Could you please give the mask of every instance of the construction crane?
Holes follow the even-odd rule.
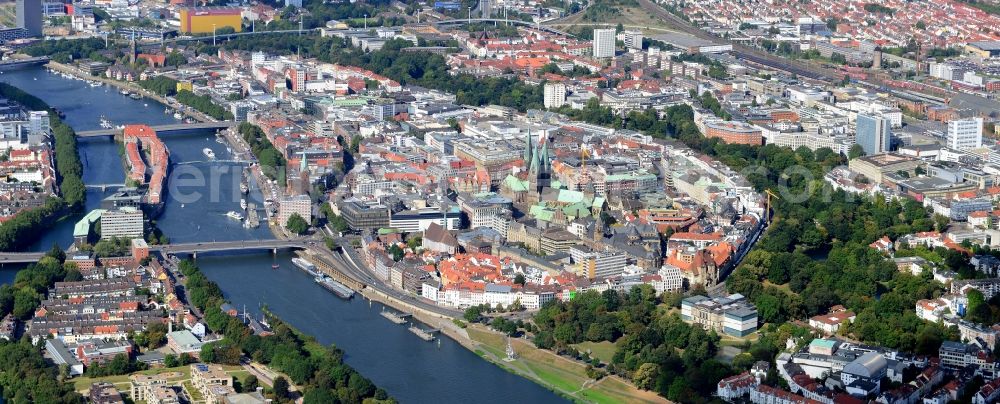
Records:
[[[764,216],[765,222],[769,222],[771,219],[772,202],[772,198],[779,199],[781,198],[769,189],[765,189],[764,192],[766,195],[766,211]]]

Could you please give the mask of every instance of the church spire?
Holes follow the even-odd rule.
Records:
[[[550,172],[550,163],[548,149],[547,145],[549,141],[546,141],[542,146],[540,154],[541,166],[541,170],[544,172]]]
[[[524,153],[523,158],[525,165],[530,165],[533,153],[533,147],[531,135],[530,130],[526,132],[525,140],[525,144],[526,144]]]
[[[530,161],[529,176],[537,176],[541,169],[540,164],[539,154],[534,152],[531,153]]]

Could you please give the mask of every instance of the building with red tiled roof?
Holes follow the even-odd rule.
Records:
[[[675,249],[670,252],[664,262],[680,269],[683,276],[687,281],[689,285],[701,285],[708,286],[716,284],[720,280],[721,270],[728,265],[734,251],[734,246],[726,241],[718,244],[708,246],[702,249],[693,248]]]
[[[750,394],[752,402],[759,403],[790,404],[823,404],[819,401],[811,399],[786,391],[773,387],[765,385],[758,385],[755,389],[751,390]]]
[[[145,197],[146,203],[161,204],[169,161],[169,153],[165,145],[158,137],[155,131],[149,125],[127,125],[122,132],[126,150],[126,157],[129,167],[129,179],[147,187]],[[149,171],[147,180],[147,171]]]
[[[844,308],[838,305],[832,308],[828,314],[815,316],[809,319],[809,326],[830,335],[834,334],[838,332],[842,324],[847,323],[852,323],[856,317],[855,313]]]
[[[972,403],[977,404],[982,404],[995,403],[1000,401],[1000,378],[997,378],[983,385],[972,398]]]
[[[749,395],[751,390],[755,389],[760,382],[755,377],[748,372],[743,373],[720,380],[717,386],[716,394],[718,397],[731,402]]]
[[[868,245],[870,247],[879,251],[883,253],[891,253],[894,248],[894,244],[888,236],[884,236]]]
[[[704,124],[705,128],[705,137],[712,138],[719,138],[723,141],[730,144],[736,144],[759,145],[763,143],[762,131],[757,127],[746,123],[740,122],[726,121],[728,122],[707,122]]]

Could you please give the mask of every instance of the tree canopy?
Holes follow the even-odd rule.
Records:
[[[286,228],[290,231],[296,234],[300,235],[306,233],[309,227],[309,223],[307,223],[303,217],[297,213],[292,213],[289,217],[286,224]]]
[[[207,279],[192,261],[184,261],[179,264],[179,269],[187,278],[187,286],[191,303],[203,311],[208,327],[224,336],[223,340],[206,345],[201,354],[202,361],[221,363],[238,363],[241,353],[260,363],[270,366],[288,377],[286,381],[305,387],[304,402],[309,403],[347,402],[354,403],[395,401],[388,398],[387,394],[343,362],[344,353],[334,346],[322,347],[314,339],[295,330],[277,318],[270,316],[269,320],[272,326],[273,335],[263,337],[253,334],[242,321],[223,312],[220,307],[225,301],[218,285]],[[331,401],[330,397],[338,398]]]

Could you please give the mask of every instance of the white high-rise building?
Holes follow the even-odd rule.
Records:
[[[602,278],[622,275],[624,269],[626,265],[626,258],[623,252],[615,250],[595,251],[583,246],[575,246],[568,249],[573,261],[576,266],[576,272],[581,275],[586,276],[590,279],[598,278]]]
[[[255,52],[251,54],[251,66],[255,68],[265,62],[268,56],[263,52]]]
[[[983,118],[972,118],[949,121],[947,125],[947,145],[951,148],[958,150],[967,150],[982,147]]]
[[[861,145],[866,155],[871,156],[889,151],[891,135],[889,131],[890,125],[889,120],[883,117],[858,114],[856,122],[856,134],[855,143]]]
[[[294,196],[289,196],[280,200],[279,204],[278,217],[279,223],[283,226],[287,226],[288,220],[293,214],[297,214],[303,218],[307,223],[311,223],[311,200],[308,195],[298,195]]]
[[[544,95],[543,104],[546,109],[551,109],[558,108],[565,104],[566,96],[566,86],[561,83],[546,83],[544,87]]]
[[[111,210],[103,212],[100,217],[100,231],[101,239],[105,240],[117,237],[122,238],[142,238],[144,235],[144,218],[142,210],[132,207],[123,207],[117,210]]]
[[[48,134],[50,130],[50,121],[48,111],[29,111],[29,133],[41,133]]]
[[[607,58],[614,57],[615,53],[616,30],[612,27],[607,29],[596,29],[593,31],[592,52],[592,56],[595,58]]]
[[[625,30],[623,33],[623,42],[626,47],[630,49],[642,49],[643,38],[643,33],[638,30]]]

